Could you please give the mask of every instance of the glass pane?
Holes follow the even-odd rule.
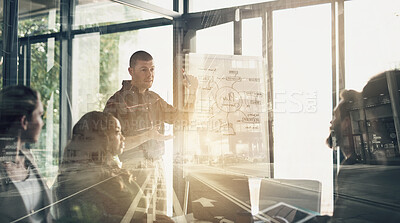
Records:
[[[72,57],[73,61],[72,96],[72,123],[74,124],[82,116],[87,112],[93,110],[101,110],[101,103],[105,104],[106,96],[100,95],[100,35],[97,33],[77,36],[73,39],[73,52]],[[117,83],[110,82],[112,89],[117,89]],[[107,81],[102,89],[107,89],[109,83]],[[118,58],[112,50],[109,54],[115,56],[112,58]],[[114,44],[114,49],[118,49],[115,45],[114,41],[110,42],[110,44]],[[111,73],[110,74],[112,78],[115,78],[115,74]],[[92,55],[89,57],[85,55]]]
[[[53,1],[25,1],[19,4],[18,31],[18,36],[21,37],[52,33],[60,31],[60,15],[59,10],[60,0],[55,0]]]
[[[31,145],[33,146],[32,150],[37,159],[38,165],[40,169],[40,173],[45,177],[49,186],[52,185],[57,174],[59,161],[59,125],[60,97],[59,93],[60,85],[59,86],[60,79],[59,74],[60,70],[59,55],[60,42],[50,39],[45,43],[37,43],[31,45],[31,87],[39,91],[42,99],[44,110],[44,115],[43,119],[44,123],[38,143]]]
[[[400,2],[395,0],[384,0],[379,2],[370,0],[364,1],[355,1],[345,2],[345,42],[346,64],[345,68],[346,80],[346,88],[360,91],[369,78],[374,75],[387,70],[396,68],[400,68],[400,38]]]
[[[273,48],[274,90],[274,175],[276,179],[308,179],[321,183],[321,196],[308,200],[299,199],[288,204],[323,213],[332,213],[333,208],[332,153],[325,144],[325,140],[329,134],[329,125],[331,118],[331,111],[332,103],[331,94],[332,90],[331,75],[331,9],[329,4],[324,5],[277,11],[273,12],[273,34],[274,44]],[[321,202],[314,206],[315,199]],[[291,183],[295,185],[297,181]]]
[[[217,1],[211,0],[194,0],[190,1],[190,6],[189,12],[198,12],[203,11],[216,9],[225,8],[250,4],[275,1],[276,0],[221,0]]]
[[[111,1],[105,0],[93,2],[91,1],[80,0],[76,6],[74,20],[73,29],[79,29],[107,25],[150,19],[156,18],[160,18],[160,15],[154,14],[118,3]]]
[[[346,221],[351,218],[361,222],[372,221],[398,221],[400,217],[399,213],[394,207],[398,206],[399,198],[398,194],[399,182],[397,178],[400,168],[398,107],[399,109],[400,63],[400,44],[398,40],[400,36],[400,2],[395,0],[374,1],[370,0],[360,1],[346,1],[344,6],[345,32],[345,88],[341,94],[341,100],[334,112],[334,117],[331,129],[336,133],[332,141],[336,142],[337,156],[336,161],[340,169],[337,176],[337,198],[338,207],[335,211],[334,217]],[[384,203],[386,208],[379,208]],[[349,202],[350,198],[354,202]]]
[[[2,17],[3,19],[3,0],[0,0],[0,32],[0,40],[2,43],[3,39],[3,35],[4,23]],[[1,50],[0,55],[0,89],[2,89],[3,85],[3,50]]]
[[[208,25],[211,27],[200,30],[196,32],[196,52],[199,53],[216,54],[220,54],[233,55],[233,22],[228,23],[216,26],[211,26],[212,24]]]
[[[173,0],[169,1],[171,0],[166,1],[164,0],[141,0],[144,2],[155,5],[159,7],[161,7],[168,10],[173,10]],[[102,2],[112,2],[108,0],[77,0],[77,5],[88,4],[94,5],[98,4]]]
[[[255,18],[251,19],[248,19],[242,20],[242,55],[255,56],[262,56],[262,22],[261,18]]]
[[[181,164],[185,174],[189,176],[186,180],[190,190],[190,203],[194,218],[203,221],[210,222],[217,216],[222,216],[226,219],[233,219],[246,210],[256,214],[270,205],[261,201],[269,200],[273,196],[265,190],[260,191],[261,183],[265,189],[272,185],[268,180],[271,176],[270,158],[266,140],[266,94],[263,58],[254,56],[203,54],[186,54],[186,73],[196,76],[199,81],[199,87],[197,91],[195,109],[190,124],[185,130],[184,140],[181,151],[175,159],[175,164]],[[224,201],[234,196],[242,208],[235,206],[236,202],[231,203]],[[213,207],[213,212],[209,215],[204,214],[204,207]],[[249,199],[255,198],[250,203]],[[249,183],[251,188],[249,193]]]
[[[205,28],[196,32],[196,53],[186,54],[185,63],[185,72],[195,76],[199,82],[196,99],[195,109],[189,126],[185,128],[183,140],[179,153],[175,154],[174,161],[178,171],[181,167],[186,178],[177,181],[177,195],[182,195],[189,188],[188,200],[181,202],[181,206],[186,207],[184,202],[188,202],[187,213],[193,213],[193,217],[199,221],[210,222],[217,220],[224,221],[246,222],[253,218],[251,214],[260,214],[253,219],[265,221],[267,218],[264,210],[274,204],[273,199],[278,195],[266,188],[275,187],[270,179],[273,168],[270,162],[270,153],[267,140],[267,119],[265,73],[262,55],[261,18],[243,20],[242,27],[243,55],[233,55],[234,49],[234,42],[233,22],[215,26],[213,23],[218,19],[203,21]],[[212,207],[212,213],[205,214],[205,208]]]
[[[171,0],[166,1],[164,0],[143,0],[141,1],[147,2],[151,4],[158,5],[156,6],[161,7],[172,11],[173,9],[173,0],[169,1]]]

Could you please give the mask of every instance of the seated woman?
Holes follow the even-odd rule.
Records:
[[[125,138],[122,136],[119,121],[110,114],[99,112],[89,112],[82,117],[73,128],[73,134],[71,142],[65,149],[58,178],[58,183],[56,189],[56,193],[59,204],[57,208],[59,221],[64,221],[111,222],[120,222],[123,217],[126,213],[133,199],[137,193],[140,193],[140,189],[130,177],[129,173],[120,168],[115,158],[119,154],[123,151]]]
[[[30,150],[26,148],[25,143],[34,143],[38,141],[40,133],[44,123],[42,119],[43,109],[39,93],[36,91],[24,86],[9,86],[0,91],[0,195],[0,222],[9,222],[13,221],[24,222],[51,222],[52,220],[49,209],[51,202],[49,190],[46,184],[38,172],[37,167]]]
[[[58,178],[58,182],[55,189],[58,202],[57,208],[58,218],[61,222],[69,221],[76,222],[120,222],[127,213],[129,208],[135,211],[132,218],[130,215],[131,221],[136,222],[143,218],[146,206],[143,198],[143,193],[129,172],[121,168],[122,164],[119,162],[118,155],[123,152],[125,145],[125,139],[121,132],[121,126],[119,122],[115,117],[108,113],[94,111],[86,114],[77,122],[73,129],[73,135],[70,143],[65,149]],[[155,129],[150,132],[137,138],[137,143],[150,138],[161,139],[166,137],[158,134]]]

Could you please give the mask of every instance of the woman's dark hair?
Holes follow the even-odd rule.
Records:
[[[25,115],[29,121],[31,118],[32,112],[36,109],[38,101],[40,100],[40,96],[38,92],[26,86],[19,85],[17,86],[10,86],[6,87],[0,91],[0,134],[7,133],[10,128],[15,122],[20,120]]]
[[[112,114],[104,112],[96,111],[91,111],[82,116],[80,120],[77,122],[73,128],[73,137],[81,136],[84,135],[89,132],[96,132],[96,133],[101,135],[106,136],[109,131],[114,129],[115,127],[114,121],[114,117]]]
[[[82,116],[73,128],[71,142],[67,146],[64,153],[63,162],[68,162],[91,161],[97,163],[102,163],[106,160],[106,155],[109,155],[107,150],[109,142],[108,138],[111,132],[115,132],[115,119],[113,115],[109,113],[102,112],[96,111],[91,111]]]

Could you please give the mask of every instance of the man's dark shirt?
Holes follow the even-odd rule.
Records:
[[[157,94],[153,91],[147,90],[143,93],[139,93],[137,88],[131,85],[131,81],[126,80],[122,82],[122,88],[118,91],[108,100],[104,110],[104,112],[108,112],[114,115],[120,122],[124,136],[134,136],[149,130],[153,127],[158,128],[160,133],[164,134],[164,123],[174,124],[180,121],[187,121],[187,114],[179,112],[176,108],[170,105]],[[158,159],[164,154],[164,141],[149,140],[138,147],[145,152],[145,156],[150,159]],[[182,120],[178,120],[179,116]]]

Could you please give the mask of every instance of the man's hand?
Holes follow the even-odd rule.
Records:
[[[198,79],[195,77],[191,75],[184,75],[183,84],[186,88],[188,88],[191,94],[195,94],[196,89],[197,91],[198,85]]]
[[[188,75],[184,74],[183,84],[188,90],[188,92],[185,92],[185,102],[184,111],[188,112],[188,117],[184,119],[189,120],[194,110],[196,98],[196,94],[198,86],[198,79],[195,77],[191,75]]]

